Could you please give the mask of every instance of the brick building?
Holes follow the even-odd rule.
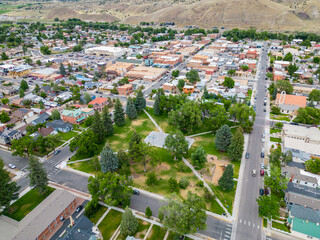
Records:
[[[130,95],[132,93],[133,89],[133,85],[131,84],[126,84],[121,86],[120,86],[117,88],[119,95]]]

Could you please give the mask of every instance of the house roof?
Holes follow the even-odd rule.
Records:
[[[50,116],[48,115],[50,114],[44,113],[40,115],[36,118],[36,119],[31,122],[35,124],[36,124],[44,122],[48,120]]]
[[[82,111],[78,109],[74,109],[76,110],[63,110],[62,114],[63,116],[76,117],[80,116],[82,113]]]
[[[43,128],[45,127],[41,128],[38,130],[41,135],[46,136],[50,135],[53,131],[55,131],[53,127],[51,127]]]
[[[278,92],[276,99],[276,103],[280,104],[281,105],[286,105],[297,106],[303,108],[307,107],[306,106],[307,101],[307,97],[305,96],[292,95],[288,94],[282,95],[279,93]]]
[[[106,102],[107,101],[109,100],[106,98],[99,97],[95,99],[88,103],[89,105],[92,104],[93,105],[98,104],[102,104]]]
[[[316,223],[320,223],[320,211],[307,207],[302,206],[300,205],[294,204],[290,206],[290,215],[301,219],[310,221]]]
[[[47,122],[47,127],[51,127],[50,126],[54,128],[68,128],[66,127],[72,128],[72,125],[70,123],[64,122],[61,120],[55,120],[51,122]]]
[[[97,239],[92,231],[93,224],[86,216],[82,215],[81,218],[72,229],[72,230],[65,235],[61,240],[82,240]]]

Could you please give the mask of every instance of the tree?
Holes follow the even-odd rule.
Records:
[[[154,185],[158,183],[158,180],[155,173],[153,172],[147,174],[147,178],[145,182],[146,182],[147,185],[150,186]]]
[[[31,60],[28,56],[25,60],[25,63],[29,65],[32,65],[33,62],[32,59]]]
[[[287,187],[288,182],[288,178],[282,176],[281,173],[281,168],[275,165],[271,165],[270,173],[264,177],[264,185],[270,187],[272,192],[275,193],[280,193],[286,189]]]
[[[185,85],[185,81],[183,79],[179,79],[178,84],[177,86],[180,91],[181,92],[182,92]]]
[[[117,126],[123,126],[125,123],[125,114],[121,103],[119,99],[117,99],[115,104],[114,117],[114,121]]]
[[[197,167],[199,168],[203,166],[203,165],[207,160],[207,154],[202,146],[198,146],[196,149],[191,155],[192,164]]]
[[[281,157],[282,153],[281,152],[281,148],[279,147],[275,149],[273,149],[270,151],[269,160],[270,164],[278,166],[280,166]]]
[[[215,144],[218,150],[220,151],[224,151],[224,152],[228,150],[228,148],[231,143],[232,135],[230,127],[228,125],[224,125],[218,130],[217,130],[215,138]]]
[[[60,113],[57,109],[53,109],[51,112],[51,118],[54,120],[59,120],[61,118]]]
[[[305,163],[306,170],[312,173],[319,174],[320,174],[320,160],[319,158],[315,158],[313,159],[307,160]]]
[[[2,105],[3,103],[4,105],[9,103],[11,101],[7,98],[2,98],[1,101]]]
[[[320,101],[320,90],[314,89],[310,92],[310,93],[308,97],[310,101],[318,101],[316,102]]]
[[[269,220],[273,219],[279,215],[280,206],[275,197],[274,198],[272,194],[271,196],[266,195],[262,195],[264,196],[260,196],[257,200],[259,207],[259,216],[262,217],[268,218]]]
[[[219,105],[215,105],[213,109],[209,109],[209,117],[211,128],[214,131],[218,129],[227,122],[228,119],[227,118],[226,110],[224,107],[224,106]]]
[[[76,52],[82,51],[82,46],[79,44],[73,47],[73,51]]]
[[[33,146],[34,142],[32,138],[31,137],[27,135],[19,139],[16,139],[12,140],[11,145],[11,150],[13,151],[12,155],[15,156],[22,156],[20,157],[26,156],[30,157],[29,156],[33,151]]]
[[[289,151],[283,153],[282,156],[282,162],[286,164],[289,162],[291,162],[293,160],[293,156],[292,151],[289,150]]]
[[[230,77],[225,77],[223,83],[222,82],[223,86],[224,86],[228,88],[233,88],[234,84],[234,80]]]
[[[179,185],[176,179],[172,177],[168,180],[168,182],[170,191],[173,192],[178,192],[179,190]]]
[[[231,140],[231,143],[228,150],[229,154],[230,154],[231,160],[235,161],[239,161],[241,160],[244,149],[244,142],[243,129],[240,127],[238,127],[236,131]]]
[[[89,93],[85,92],[87,93],[84,93],[84,97],[83,97],[86,104],[87,104],[92,101],[92,99]]]
[[[4,168],[4,164],[2,159],[0,156],[0,209],[2,210],[6,210],[10,205],[11,201],[18,199],[19,195],[18,191],[21,187],[17,186],[16,182],[12,181],[9,174]]]
[[[284,91],[288,94],[291,94],[293,91],[293,87],[289,81],[285,80],[278,80],[275,85],[275,86],[277,89],[277,90],[281,92]]]
[[[10,59],[9,58],[6,54],[5,52],[2,52],[1,56],[1,60],[5,61],[6,60]]]
[[[109,172],[115,172],[118,168],[119,162],[117,157],[109,146],[106,146],[102,151],[100,157],[101,155],[100,160],[101,171],[104,173],[111,171]]]
[[[146,99],[144,97],[141,89],[139,89],[137,93],[137,97],[136,97],[134,102],[135,106],[136,109],[139,114],[144,108],[145,110],[146,104]]]
[[[126,167],[124,166],[129,166],[130,164],[129,159],[127,155],[123,150],[119,150],[117,153],[117,156],[119,164],[119,168]]]
[[[64,76],[67,75],[64,65],[61,63],[60,62],[59,70],[60,74]]]
[[[28,176],[30,180],[30,186],[35,188],[40,194],[44,194],[47,190],[47,186],[48,182],[47,174],[45,170],[42,165],[35,157],[31,156],[29,159],[29,164],[28,169],[30,172]]]
[[[158,116],[161,115],[160,102],[160,97],[159,93],[157,93],[155,99],[153,107],[153,111],[154,115]]]
[[[97,142],[98,142],[97,137],[91,129],[87,129],[89,130],[84,131],[80,134],[73,138],[70,143],[69,146],[71,152],[75,150],[78,146],[77,153],[78,154],[83,155],[87,157],[92,157],[98,151],[98,147]]]
[[[29,89],[28,83],[24,80],[21,80],[20,86],[20,90],[21,88],[23,91],[27,91],[25,90]]]
[[[272,106],[271,111],[273,114],[280,114],[281,109],[280,108],[276,106]]]
[[[165,228],[173,231],[181,235],[196,233],[197,231],[206,229],[206,222],[207,216],[205,212],[206,207],[204,200],[195,194],[194,194],[189,191],[186,199],[182,200],[176,196],[168,199],[168,204],[161,207],[160,211],[164,218],[163,223]]]
[[[293,119],[293,122],[301,123],[305,124],[314,125],[318,125],[320,122],[320,110],[315,108],[310,107],[306,107],[304,108],[300,108],[298,109],[296,118]]]
[[[111,136],[113,134],[114,130],[112,121],[109,113],[107,105],[106,107],[105,105],[102,111],[102,122],[105,129],[106,136]]]
[[[288,72],[290,76],[293,76],[294,74],[299,68],[299,67],[295,65],[297,64],[290,64],[287,68]]]
[[[40,88],[38,84],[36,84],[35,87],[34,91],[36,92],[34,93],[38,93],[40,90]]]
[[[41,53],[45,55],[50,55],[51,53],[51,51],[48,46],[41,46],[40,49]]]
[[[125,207],[130,205],[130,199],[133,192],[131,187],[132,181],[128,177],[120,175],[116,173],[107,172],[106,174],[101,174],[95,177],[89,177],[88,182],[88,189],[90,194],[97,197],[107,204],[113,206],[117,206],[121,205],[121,206]]]
[[[39,67],[40,66],[42,65],[42,62],[39,60],[37,60],[36,63]]]
[[[146,208],[145,214],[149,219],[152,215],[152,211],[149,206]]]
[[[190,70],[190,71],[186,73],[186,77],[189,81],[190,83],[194,83],[200,81],[200,78],[197,70],[193,69]]]
[[[292,62],[293,60],[293,55],[289,52],[284,56],[283,61],[288,61]]]
[[[227,73],[230,77],[231,76],[235,75],[236,71],[237,70],[231,69],[230,70],[229,69]]]
[[[137,219],[133,214],[131,210],[127,207],[126,206],[125,211],[122,215],[122,219],[120,225],[120,231],[123,236],[133,236],[136,232],[138,228],[138,223]]]
[[[172,77],[177,78],[179,76],[180,72],[179,70],[173,70],[172,73]]]
[[[228,164],[224,171],[222,176],[221,177],[218,181],[219,184],[222,189],[228,191],[232,190],[234,186],[234,180],[233,182],[234,173],[233,168],[231,164]]]
[[[169,150],[174,157],[175,161],[177,159],[181,159],[182,155],[188,152],[188,143],[185,139],[184,135],[179,131],[178,131],[174,134],[172,133],[168,134],[165,140],[163,147]]]
[[[229,113],[232,118],[238,121],[238,122],[245,132],[251,132],[253,124],[254,123],[256,114],[253,108],[248,106],[248,105],[240,103],[236,103],[238,104],[233,104],[229,109]]]
[[[132,98],[130,96],[127,101],[126,111],[126,115],[131,119],[133,119],[137,118],[137,114],[136,107]]]
[[[9,121],[10,121],[10,119],[9,114],[3,111],[2,111],[0,115],[0,119],[1,123],[5,123]]]
[[[242,65],[241,68],[244,72],[245,71],[249,70],[249,69],[248,65]]]
[[[68,71],[70,73],[74,72],[73,71],[72,65],[70,64],[67,65]]]
[[[170,124],[177,127],[179,129],[183,131],[187,131],[190,132],[194,130],[195,128],[200,127],[202,123],[201,118],[201,111],[199,107],[198,103],[197,103],[193,101],[188,101],[183,104],[182,104],[180,108],[176,110],[170,111],[168,116]]]
[[[318,57],[314,57],[313,59],[313,63],[319,64],[320,62],[320,58]]]
[[[93,121],[91,127],[92,130],[97,137],[98,143],[102,143],[105,137],[105,128],[104,128],[102,120],[100,115],[98,111],[95,111],[95,112],[93,116]]]

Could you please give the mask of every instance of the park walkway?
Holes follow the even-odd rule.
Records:
[[[149,118],[157,128],[160,132],[164,132],[152,117],[145,109],[143,109],[145,113],[146,113]]]

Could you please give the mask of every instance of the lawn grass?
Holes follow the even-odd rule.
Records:
[[[270,137],[270,141],[280,143],[282,142],[281,138]]]
[[[275,228],[276,228],[283,231],[290,233],[292,231],[288,230],[288,229],[285,225],[274,221],[272,221],[272,227]]]
[[[66,133],[63,132],[59,132],[60,137],[61,135],[62,140],[67,141],[76,136],[79,134],[78,132],[70,131]]]
[[[290,118],[288,116],[278,115],[271,114],[270,117],[271,115],[271,119],[279,120],[284,121],[289,121],[290,123]]]
[[[36,207],[48,196],[56,189],[49,187],[47,187],[48,191],[44,194],[40,194],[37,190],[33,189],[32,189],[15,202],[13,203],[5,213],[5,215],[9,217],[18,221],[22,220],[22,219]]]
[[[224,210],[215,199],[212,199],[210,203],[209,204],[209,208],[207,210],[217,214],[221,215],[225,212]]]
[[[134,236],[135,238],[140,239],[144,239],[145,236],[147,231],[149,228],[151,224],[148,222],[146,222],[140,219],[138,219],[138,225],[139,223],[138,228],[136,234]]]
[[[165,235],[167,231],[166,229],[162,228],[161,227],[157,225],[153,225],[153,226],[147,238],[147,240],[163,240]]]
[[[265,218],[263,218],[263,225],[266,229],[267,225],[267,219]]]
[[[94,213],[90,216],[89,217],[89,218],[92,223],[96,224],[98,221],[102,216],[108,208],[99,204],[95,213]]]
[[[118,211],[112,209],[110,211],[99,225],[99,229],[103,237],[103,239],[110,239],[118,227],[121,221],[122,213]]]
[[[12,11],[13,10],[0,10],[0,14],[4,14]]]
[[[281,129],[271,128],[270,130],[270,134],[277,133],[281,132],[282,130]]]
[[[212,185],[214,184],[209,184],[209,185],[213,191],[216,196],[217,197],[218,197],[221,202],[227,209],[230,214],[232,214],[234,198],[235,198],[235,194],[237,186],[237,182],[235,182],[234,188],[230,191],[223,191],[223,190],[220,186]]]
[[[97,171],[92,163],[92,160],[88,160],[88,161],[79,162],[75,163],[72,163],[68,164],[68,166],[74,169],[84,172],[92,174],[97,174],[101,173],[100,169],[99,167]]]

